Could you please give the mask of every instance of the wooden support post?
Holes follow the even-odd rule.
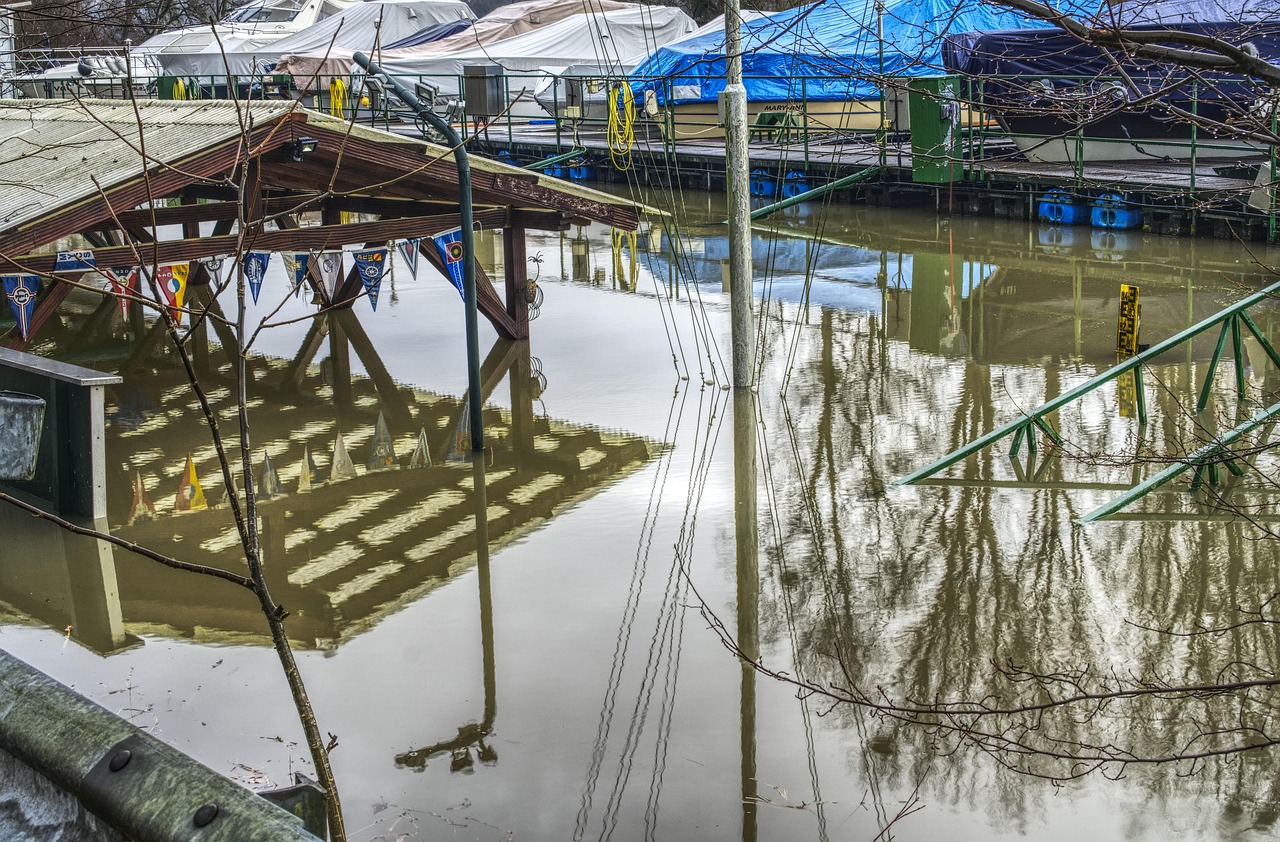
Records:
[[[534,446],[534,386],[532,377],[529,341],[525,340],[513,343],[517,354],[509,369],[509,384],[512,419],[511,426],[512,449],[517,471],[526,467],[526,461],[535,455]]]
[[[318,352],[322,342],[329,330],[329,319],[323,315],[313,319],[311,326],[298,352],[286,368],[279,386],[280,390],[287,394],[296,394],[306,373],[307,368]]]
[[[348,341],[341,323],[337,319],[337,313],[330,313],[329,320],[330,358],[332,371],[331,382],[334,404],[339,413],[350,411],[353,405]]]
[[[332,315],[364,366],[378,393],[390,424],[408,432],[413,422],[412,413],[399,388],[381,360],[358,318],[352,310],[338,310]]]
[[[527,282],[526,232],[523,227],[513,226],[503,230],[503,242],[506,312],[514,323],[517,337],[526,339],[529,335],[529,304],[526,298]]]

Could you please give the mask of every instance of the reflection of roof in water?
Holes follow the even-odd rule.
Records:
[[[250,399],[257,472],[267,451],[279,473],[286,495],[259,504],[263,556],[275,600],[290,610],[289,633],[304,645],[329,645],[354,635],[472,566],[476,554],[472,466],[469,460],[452,459],[463,399],[400,388],[412,414],[411,425],[390,423],[399,470],[366,471],[380,401],[371,380],[352,379],[353,409],[338,424],[331,405],[310,397]],[[206,429],[178,372],[164,372],[140,388],[158,409],[144,421],[108,431],[110,519],[117,535],[187,560],[243,569],[231,511],[223,505],[223,485]],[[491,462],[486,468],[488,546],[497,550],[644,463],[655,447],[640,437],[530,416],[514,425],[510,412],[489,408],[484,419]],[[262,621],[249,594],[163,569],[117,554],[125,623],[131,632],[162,631],[229,642],[263,636]],[[189,450],[212,509],[174,513],[174,499]],[[144,485],[160,512],[157,518],[126,526],[135,470],[142,473]],[[329,483],[330,459],[341,425],[341,435],[358,473],[354,478]],[[211,398],[229,436],[234,406],[229,388],[214,388]],[[319,467],[313,490],[297,493],[304,447],[309,449]],[[424,427],[431,445],[432,467],[405,468]],[[270,360],[267,368],[282,369],[286,361]]]

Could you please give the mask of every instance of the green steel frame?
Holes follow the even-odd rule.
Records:
[[[897,480],[899,486],[919,483],[1009,436],[1014,436],[1009,457],[1015,460],[1024,442],[1033,456],[1038,448],[1038,432],[1042,432],[1055,444],[1062,445],[1064,441],[1048,419],[1050,414],[1108,383],[1130,373],[1135,379],[1137,419],[1140,425],[1146,425],[1147,417],[1143,383],[1143,366],[1160,355],[1220,325],[1220,331],[1196,405],[1196,412],[1202,411],[1208,403],[1218,367],[1230,336],[1235,369],[1237,394],[1241,401],[1245,396],[1245,383],[1242,326],[1249,331],[1274,365],[1280,368],[1280,355],[1249,316],[1247,310],[1280,294],[1280,283],[1276,283],[1124,361],[1016,419],[1001,426],[934,462]],[[1227,449],[1245,434],[1280,414],[1280,402],[1257,413],[1233,429],[1144,481],[1138,483],[1114,500],[1082,517],[1081,522],[1089,522],[1109,516],[1191,468],[1196,468],[1191,490],[1198,489],[1206,477],[1216,483],[1218,464],[1224,464],[1233,474],[1242,475],[1243,470]]]

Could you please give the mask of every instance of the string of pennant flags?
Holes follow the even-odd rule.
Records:
[[[433,466],[425,427],[420,429],[414,448],[407,462],[402,466],[384,416],[379,412],[366,465],[366,472],[390,470],[398,468],[419,469]],[[209,505],[192,456],[187,454],[171,508],[174,513],[209,509]],[[258,476],[256,493],[259,500],[268,500],[288,494],[286,485],[268,453],[263,451]],[[140,471],[135,471],[132,502],[127,525],[159,516],[159,508],[146,491]],[[304,448],[295,476],[294,491],[304,493],[326,482],[309,447]],[[358,476],[340,431],[334,444],[327,481],[331,484]]]
[[[410,238],[392,241],[384,248],[285,253],[281,255],[291,291],[298,297],[312,267],[327,297],[332,301],[343,278],[344,256],[350,255],[373,310],[377,309],[382,279],[388,271],[392,253],[398,253],[411,275],[416,278],[421,245],[424,238],[432,241],[447,271],[448,279],[465,301],[464,258],[460,226],[423,238]],[[87,249],[57,252],[53,273],[94,271],[105,279],[104,289],[117,296],[122,316],[127,314],[128,298],[142,295],[142,270],[136,266],[99,267],[93,251]],[[44,283],[40,274],[0,274],[5,296],[14,315],[21,338],[28,339],[33,322],[36,302]],[[181,325],[192,262],[156,266],[155,280],[175,321]],[[258,300],[273,253],[250,251],[242,255],[239,265],[254,303]],[[215,285],[220,283],[226,257],[218,256],[199,261]]]

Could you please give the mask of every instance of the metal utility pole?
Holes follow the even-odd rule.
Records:
[[[729,208],[729,265],[731,313],[733,383],[735,389],[751,388],[754,383],[754,334],[752,308],[753,288],[749,178],[747,99],[742,77],[741,17],[739,0],[725,0],[725,34],[726,88],[722,95],[726,142],[726,190]]]
[[[459,212],[461,223],[461,241],[463,249],[465,330],[468,372],[468,387],[471,445],[473,451],[483,451],[482,401],[480,373],[473,211],[469,157],[463,141],[449,123],[434,112],[431,107],[420,102],[417,96],[399,81],[389,76],[365,54],[356,51],[352,59],[369,74],[382,77],[395,94],[420,117],[443,135],[446,142],[453,150],[459,178]]]

